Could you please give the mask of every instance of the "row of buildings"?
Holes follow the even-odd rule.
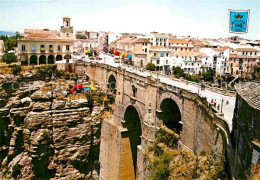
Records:
[[[63,17],[63,24],[59,31],[44,29],[24,29],[24,37],[18,39],[18,57],[22,64],[47,64],[73,62],[73,53],[80,54],[84,54],[85,50],[93,49],[97,51],[104,49],[118,53],[118,57],[127,63],[140,68],[144,68],[149,63],[155,64],[156,70],[166,74],[170,73],[174,67],[181,67],[187,73],[194,74],[211,69],[216,70],[217,74],[222,75],[226,74],[237,75],[244,75],[252,73],[260,58],[260,42],[251,42],[238,37],[233,37],[226,39],[196,39],[188,37],[177,37],[171,34],[152,32],[147,35],[139,34],[116,33],[106,32],[78,31],[74,34],[73,28],[69,17]]]
[[[253,46],[249,43],[232,43],[229,41],[224,42],[220,40],[213,42],[204,39],[202,40],[187,38],[181,38],[173,37],[170,35],[153,32],[148,35],[140,37],[132,34],[123,36],[109,44],[109,48],[127,54],[132,54],[131,64],[138,67],[143,67],[148,63],[152,63],[156,65],[156,70],[164,72],[166,74],[170,73],[173,67],[181,67],[186,73],[193,74],[197,74],[200,72],[206,71],[213,68],[219,75],[230,74],[235,76],[238,75],[242,75],[251,74],[254,70],[254,68],[260,60],[260,56],[259,41],[255,44],[259,46]]]

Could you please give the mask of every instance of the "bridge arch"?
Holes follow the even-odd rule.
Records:
[[[109,89],[114,93],[112,94],[116,94],[116,78],[112,72],[108,77],[108,81],[107,86],[108,84],[108,89]]]
[[[159,124],[163,124],[170,129],[174,131],[178,134],[180,135],[180,133],[182,130],[183,105],[181,99],[175,95],[171,93],[165,92],[167,93],[162,94],[159,100],[158,106],[157,108],[159,111],[158,117],[160,122],[159,123]]]
[[[142,116],[141,112],[139,108],[136,104],[131,104],[127,105],[124,111],[123,121],[122,124],[123,128],[128,129],[122,133],[122,137],[123,139],[125,138],[129,140],[131,149],[133,164],[133,166],[135,174],[136,174],[137,166],[137,155],[138,150],[137,146],[140,145],[141,145],[142,125]]]

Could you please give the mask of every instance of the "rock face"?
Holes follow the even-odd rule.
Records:
[[[51,90],[41,90],[34,88],[33,94],[28,95],[28,91],[24,87],[17,92],[15,97],[11,97],[5,107],[0,109],[0,179],[32,179],[36,178],[47,179],[53,178],[60,179],[86,179],[91,177],[97,180],[99,171],[99,161],[100,125],[104,108],[95,103],[91,113],[88,107],[88,101],[85,99],[68,100],[64,99],[56,99]]]

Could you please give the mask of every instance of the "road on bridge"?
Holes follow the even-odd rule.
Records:
[[[121,66],[126,69],[126,71],[132,72],[145,77],[150,76],[157,78],[163,83],[167,84],[183,89],[190,91],[194,93],[198,93],[201,97],[206,97],[207,101],[211,104],[212,100],[216,103],[216,107],[219,107],[219,111],[223,113],[224,114],[224,118],[228,125],[230,130],[232,129],[232,122],[235,105],[235,103],[236,97],[232,96],[229,96],[217,93],[210,90],[204,89],[206,90],[201,90],[201,87],[192,82],[188,83],[181,82],[176,79],[173,79],[164,75],[160,74],[150,73],[152,72],[148,71],[139,70],[133,67],[121,63],[115,63],[114,58],[111,56],[101,53],[100,56],[103,60],[95,61],[94,62],[102,63],[115,67]],[[86,61],[90,61],[90,60],[86,58]]]

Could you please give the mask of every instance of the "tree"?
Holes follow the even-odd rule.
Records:
[[[17,42],[15,37],[12,37],[8,38],[5,42],[5,48],[6,52],[12,50],[14,50],[14,46],[15,48],[17,44]]]
[[[4,54],[2,58],[2,61],[8,63],[9,65],[9,67],[11,63],[16,62],[17,62],[17,56],[13,53],[6,53],[8,54]]]
[[[70,73],[74,72],[73,71],[72,66],[73,65],[69,64],[68,67]]]
[[[174,67],[173,70],[173,74],[174,74],[176,78],[183,77],[185,76],[184,70],[179,67]]]
[[[206,81],[213,81],[216,73],[215,70],[211,69],[207,71],[202,73],[203,79]]]
[[[155,71],[155,64],[151,63],[149,63],[146,65],[146,69],[151,71]]]

